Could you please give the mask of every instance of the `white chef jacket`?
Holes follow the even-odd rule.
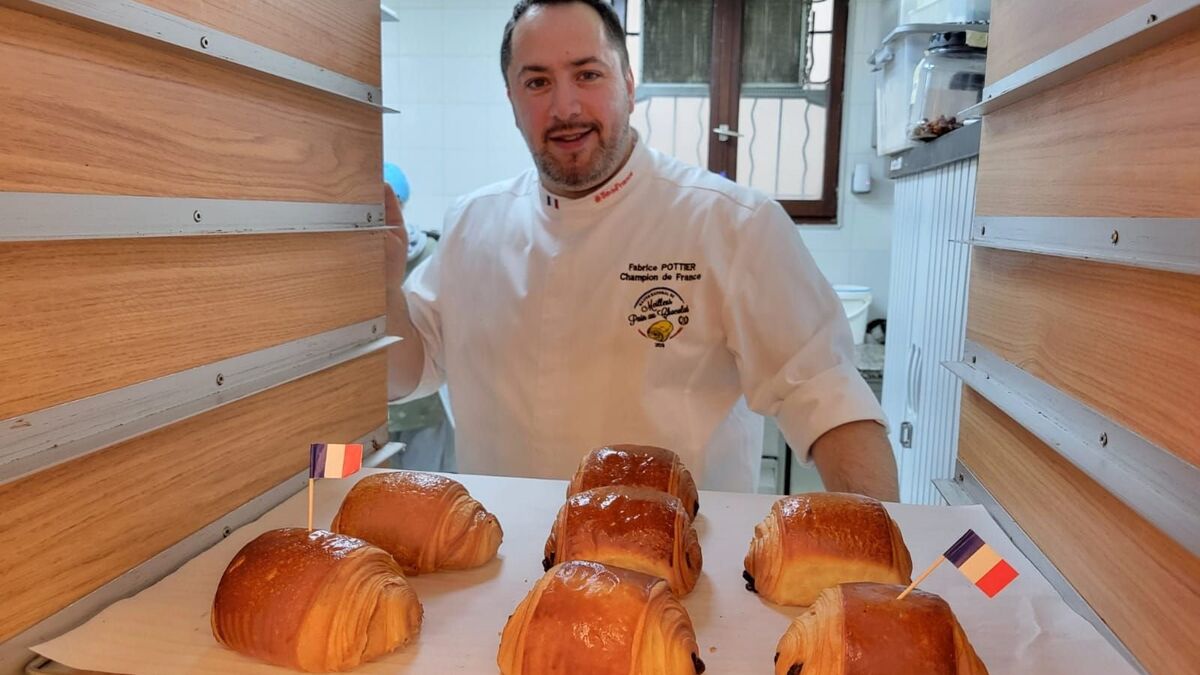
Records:
[[[458,466],[463,472],[568,479],[587,450],[604,444],[635,443],[663,446],[677,452],[703,488],[754,492],[758,478],[763,435],[761,415],[774,416],[791,447],[805,453],[822,433],[848,421],[883,420],[883,411],[853,364],[851,335],[841,303],[815,265],[788,216],[777,203],[762,194],[648,148],[638,141],[628,162],[607,184],[585,198],[570,200],[546,192],[534,170],[467,195],[449,210],[438,250],[404,284],[412,319],[425,346],[425,368],[414,397],[426,395],[446,380],[455,425]]]

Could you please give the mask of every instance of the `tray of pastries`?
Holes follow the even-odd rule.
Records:
[[[699,492],[687,467],[668,449],[639,445],[612,445],[585,451],[575,475],[549,480],[369,470],[344,480],[317,481],[314,529],[305,529],[305,495],[297,495],[134,598],[117,603],[77,630],[36,648],[46,658],[30,667],[30,673],[60,673],[68,666],[115,673],[493,673],[504,675],[698,675],[705,673],[804,675],[932,674],[961,675],[1032,672],[1131,672],[1086,622],[1070,612],[978,507],[925,507],[887,504],[850,494],[820,493],[784,496]],[[988,536],[1023,573],[1011,590],[989,601],[947,566],[904,599],[896,598],[912,578],[914,560],[924,566],[967,527]],[[1014,645],[1036,644],[1037,650],[1014,650]]]

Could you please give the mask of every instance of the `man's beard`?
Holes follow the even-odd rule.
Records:
[[[559,186],[576,191],[586,190],[599,185],[616,171],[624,158],[624,152],[627,148],[627,140],[632,132],[627,120],[610,141],[606,141],[599,127],[592,125],[591,129],[597,136],[597,152],[592,162],[588,165],[565,165],[551,152],[548,134],[558,130],[553,128],[547,132],[546,145],[541,152],[535,154],[534,158],[540,173],[551,182]],[[579,125],[568,125],[573,128]]]

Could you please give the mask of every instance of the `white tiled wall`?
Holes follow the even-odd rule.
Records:
[[[382,23],[383,87],[385,105],[402,111],[384,116],[384,159],[400,166],[410,180],[411,196],[405,207],[405,218],[420,229],[441,229],[443,214],[455,198],[484,185],[513,176],[531,166],[530,156],[513,120],[499,69],[499,49],[503,28],[511,12],[513,0],[384,0],[384,5],[396,12],[401,21]]]
[[[385,160],[398,164],[408,175],[413,195],[406,207],[406,218],[421,229],[440,229],[442,216],[456,197],[491,182],[508,178],[532,166],[528,152],[514,123],[499,70],[499,48],[503,27],[511,12],[513,0],[383,0],[402,20],[383,23],[383,73],[385,105],[402,111],[385,116]],[[838,226],[805,228],[801,232],[822,271],[832,283],[862,284],[873,288],[872,318],[887,313],[892,190],[884,160],[876,157],[873,147],[873,76],[865,61],[895,21],[895,0],[851,0],[843,133]],[[851,194],[848,183],[855,164],[866,162],[872,169],[872,192],[861,195]]]

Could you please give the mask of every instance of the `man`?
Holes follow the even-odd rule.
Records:
[[[521,0],[504,32],[501,63],[515,119],[535,160],[537,171],[476,191],[450,209],[439,251],[408,280],[406,292],[389,295],[389,332],[407,338],[390,354],[389,381],[393,395],[419,396],[446,380],[456,421],[458,467],[465,472],[568,478],[585,450],[599,445],[626,442],[658,445],[676,450],[705,488],[754,491],[761,454],[762,421],[750,411],[774,416],[793,448],[810,452],[828,489],[898,499],[896,472],[878,404],[852,364],[850,333],[839,301],[816,268],[782,208],[766,196],[647,149],[629,125],[635,90],[621,27],[610,6],[598,0]],[[398,235],[389,242],[389,261],[404,249]]]

